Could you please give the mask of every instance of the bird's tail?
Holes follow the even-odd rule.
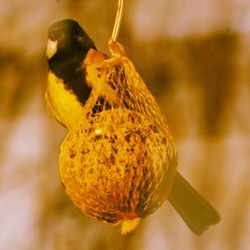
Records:
[[[174,183],[173,187],[168,197],[169,201],[174,207],[190,229],[195,233],[199,235],[205,230],[207,229],[209,225],[215,224],[220,221],[220,217],[217,211],[197,192],[181,175],[177,173],[176,179]]]

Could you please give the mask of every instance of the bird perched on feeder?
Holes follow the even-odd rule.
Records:
[[[55,23],[48,29],[48,39],[47,52],[49,71],[45,99],[51,113],[68,131],[65,139],[61,146],[59,163],[61,179],[67,193],[75,205],[86,214],[108,224],[121,225],[121,234],[126,234],[134,229],[141,219],[145,218],[159,208],[164,201],[168,199],[192,231],[197,234],[201,234],[209,225],[218,223],[220,219],[217,212],[177,171],[177,154],[174,142],[168,128],[167,122],[156,102],[130,60],[126,56],[122,46],[115,41],[111,41],[109,46],[113,56],[109,57],[97,50],[93,41],[75,20],[65,19]]]

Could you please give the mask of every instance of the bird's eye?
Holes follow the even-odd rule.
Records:
[[[49,35],[49,39],[54,41],[55,39],[56,41],[57,37],[56,33],[52,33],[52,31]]]

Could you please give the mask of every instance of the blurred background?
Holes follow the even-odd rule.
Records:
[[[156,98],[167,118],[179,152],[179,170],[220,212],[222,219],[220,224],[212,227],[201,236],[192,234],[168,202],[141,223],[135,231],[126,237],[120,235],[117,228],[111,228],[89,218],[78,211],[64,193],[58,173],[58,161],[59,147],[67,131],[48,116],[43,100],[47,74],[47,64],[45,53],[47,38],[47,30],[50,24],[62,18],[74,18],[80,23],[95,41],[98,48],[107,53],[106,43],[111,34],[116,10],[117,1],[95,0],[33,0],[0,1],[0,139],[0,250],[31,250],[165,250],[250,250],[250,139],[250,0],[133,0],[127,1],[119,40],[125,47],[128,55],[136,66],[139,72]]]

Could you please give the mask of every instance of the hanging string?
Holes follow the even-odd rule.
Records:
[[[113,29],[112,35],[110,40],[115,41],[117,40],[118,34],[120,29],[121,21],[123,13],[124,5],[125,0],[119,0],[118,2],[118,6],[116,16],[115,23]]]

